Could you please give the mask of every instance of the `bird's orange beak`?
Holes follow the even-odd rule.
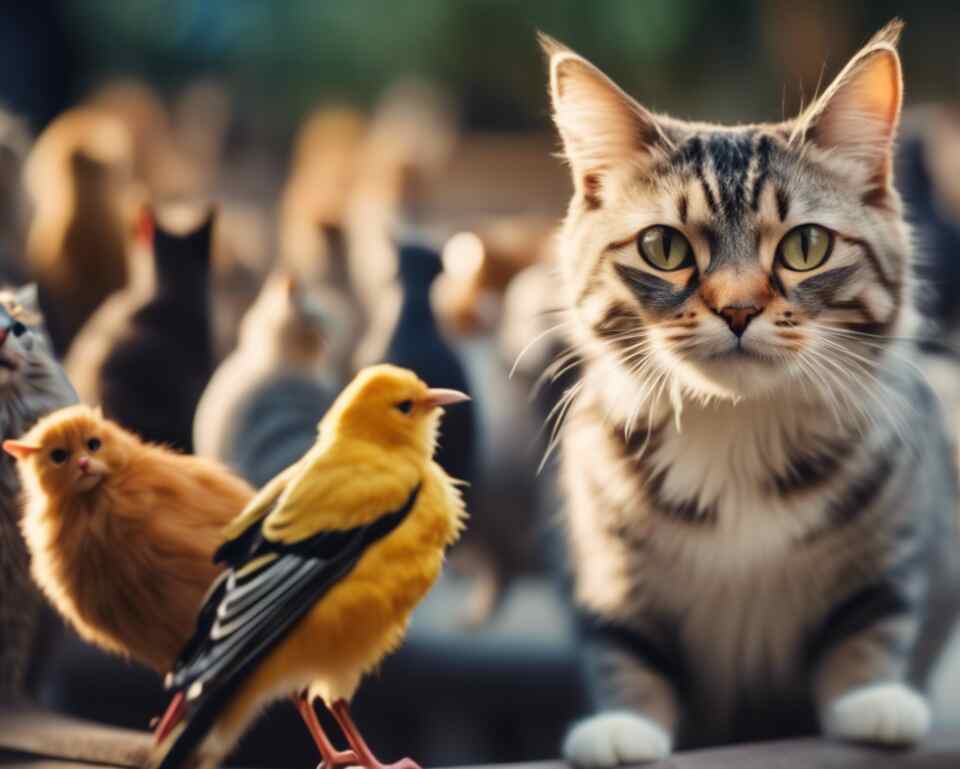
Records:
[[[432,388],[427,390],[426,395],[421,399],[420,403],[424,408],[429,409],[454,404],[471,400],[470,396],[457,390],[438,388]]]

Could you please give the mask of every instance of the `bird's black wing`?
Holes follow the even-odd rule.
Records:
[[[167,752],[157,769],[173,769],[181,764],[206,735],[219,713],[242,683],[324,595],[351,571],[367,549],[398,527],[414,507],[421,487],[418,483],[400,509],[386,514],[369,524],[348,530],[324,532],[291,546],[271,542],[263,538],[258,542],[245,565],[230,570],[214,589],[200,612],[197,630],[168,680],[168,689],[185,697],[187,725]]]

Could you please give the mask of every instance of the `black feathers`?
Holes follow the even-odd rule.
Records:
[[[168,688],[187,697],[187,726],[167,752],[158,769],[173,769],[181,765],[208,733],[222,709],[239,687],[264,659],[332,588],[351,571],[367,549],[397,528],[407,517],[416,503],[420,488],[418,483],[400,509],[386,514],[370,524],[348,530],[324,532],[291,546],[269,541],[261,536],[259,523],[241,535],[246,553],[216,585],[200,613],[197,628],[168,683]],[[251,562],[264,556],[274,556],[245,573],[238,574]]]

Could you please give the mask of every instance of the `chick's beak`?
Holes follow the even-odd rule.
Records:
[[[454,404],[467,401],[471,399],[468,395],[459,391],[451,389],[435,388],[427,389],[426,395],[420,401],[421,405],[427,409]]]

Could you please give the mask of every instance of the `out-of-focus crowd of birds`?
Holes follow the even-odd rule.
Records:
[[[565,171],[552,156],[553,137],[479,137],[459,134],[457,110],[441,91],[420,81],[400,81],[367,113],[337,105],[320,108],[303,122],[286,162],[269,148],[231,147],[231,96],[216,82],[200,80],[167,102],[142,82],[122,81],[106,85],[32,137],[14,115],[0,115],[0,273],[7,282],[36,281],[49,336],[80,398],[145,439],[221,460],[258,487],[297,459],[315,442],[317,422],[356,369],[383,360],[413,369],[431,386],[464,389],[474,400],[446,416],[437,459],[452,476],[467,481],[468,531],[452,555],[450,573],[415,620],[411,641],[369,694],[375,734],[436,764],[552,756],[564,726],[579,708],[574,656],[561,600],[550,601],[556,505],[550,471],[537,472],[550,436],[548,422],[569,371],[547,367],[558,351],[559,296],[551,265],[555,230],[569,194]],[[37,684],[48,705],[141,729],[162,700],[158,683],[67,638],[40,665]],[[247,743],[241,763],[298,763],[293,709],[289,744],[269,721]],[[443,693],[420,715],[409,712],[409,689]],[[528,700],[499,701],[517,674],[529,678]],[[472,706],[462,707],[463,692],[472,691]]]

